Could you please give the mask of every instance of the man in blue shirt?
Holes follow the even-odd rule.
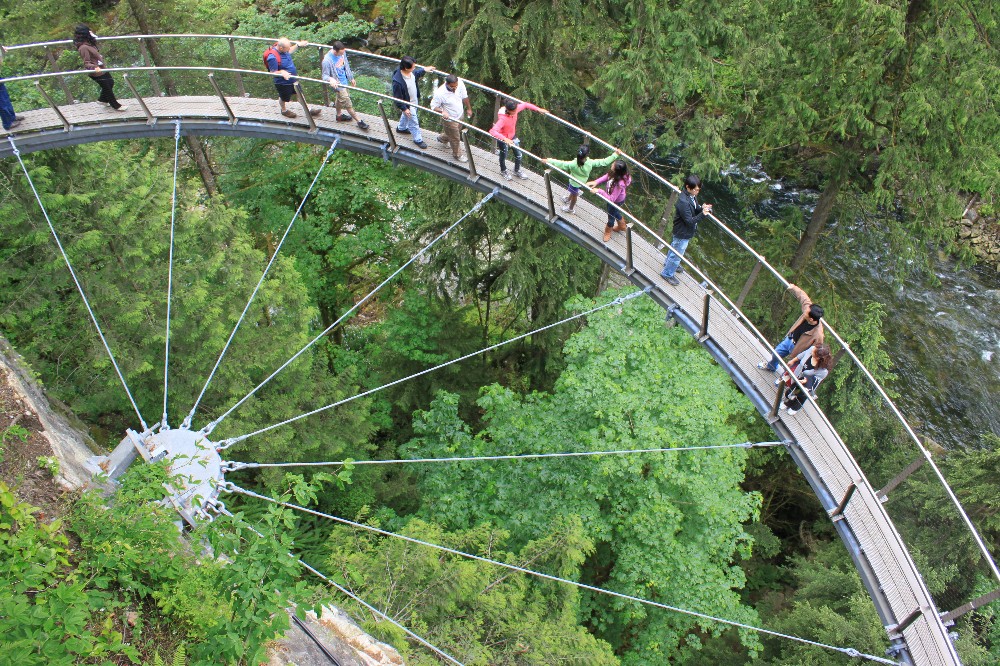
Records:
[[[336,40],[332,45],[332,50],[326,54],[322,62],[322,78],[331,85],[336,94],[335,108],[337,121],[344,122],[353,119],[361,130],[368,130],[369,126],[366,122],[360,119],[354,109],[347,86],[356,87],[356,82],[347,57],[346,48],[342,42]],[[342,110],[346,111],[347,117],[342,116]]]
[[[307,45],[308,41],[291,42],[287,37],[281,37],[273,48],[277,51],[278,57],[272,52],[268,53],[265,60],[268,70],[276,75],[274,79],[275,86],[279,96],[279,105],[283,116],[294,119],[298,115],[286,108],[286,104],[295,94],[295,84],[297,80],[294,76],[297,72],[291,55],[298,47]],[[303,109],[314,117],[320,115],[321,109]]]

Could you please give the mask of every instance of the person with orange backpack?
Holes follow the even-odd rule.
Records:
[[[263,59],[266,68],[275,75],[274,82],[279,98],[279,104],[281,115],[290,118],[298,117],[296,113],[286,108],[286,104],[295,94],[295,87],[297,71],[291,54],[300,46],[304,46],[309,43],[303,40],[294,43],[286,37],[282,37],[264,52]],[[320,115],[321,110],[304,107],[304,111],[315,117]]]

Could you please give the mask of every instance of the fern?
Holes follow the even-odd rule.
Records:
[[[186,652],[184,644],[182,642],[177,648],[174,654],[171,662],[171,666],[186,666]],[[166,664],[157,651],[154,656],[153,666],[166,666]]]

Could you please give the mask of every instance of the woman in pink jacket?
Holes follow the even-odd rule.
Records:
[[[608,220],[604,233],[603,242],[609,242],[613,231],[623,231],[627,228],[623,220],[623,214],[620,208],[626,197],[626,191],[632,181],[626,162],[620,159],[615,162],[607,173],[593,181],[587,183],[587,187],[593,190],[598,186],[606,183],[606,189],[595,189],[597,194],[608,200],[607,208]]]
[[[548,115],[547,110],[527,102],[519,103],[508,97],[498,113],[497,121],[489,131],[490,135],[498,139],[499,153],[499,161],[501,173],[506,181],[511,181],[512,177],[506,168],[506,157],[509,145],[512,149],[515,163],[514,175],[522,179],[528,178],[521,170],[522,155],[518,148],[520,143],[516,136],[516,126],[518,114],[525,109]]]

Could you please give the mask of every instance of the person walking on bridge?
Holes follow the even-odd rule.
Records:
[[[286,37],[281,37],[273,46],[265,51],[264,60],[268,70],[274,74],[274,84],[279,97],[279,104],[281,115],[290,118],[298,117],[296,113],[286,108],[286,104],[296,93],[295,85],[298,80],[294,77],[297,72],[292,55],[299,46],[304,46],[309,43],[303,40],[294,43]],[[303,111],[315,117],[321,114],[321,109],[313,109],[303,106]]]
[[[24,118],[17,116],[14,109],[7,90],[3,82],[2,78],[0,78],[0,123],[5,131],[9,131],[17,127]],[[0,76],[2,76],[4,49],[0,46]]]
[[[789,356],[797,356],[810,347],[822,344],[824,340],[824,331],[821,322],[824,312],[822,307],[812,302],[808,294],[802,288],[790,283],[788,288],[800,303],[802,313],[789,330],[785,337],[775,348],[776,355],[772,357],[770,361],[758,363],[758,369],[774,372],[779,367],[779,357],[783,359]]]
[[[830,347],[825,344],[818,344],[808,348],[797,356],[794,362],[794,375],[811,395],[815,398],[815,391],[820,382],[827,377],[832,367],[832,357]],[[784,400],[784,407],[789,415],[794,415],[802,408],[806,400],[806,396],[797,384],[792,383],[792,386]],[[786,375],[779,382],[784,379],[791,380]]]
[[[117,111],[124,111],[128,109],[118,101],[113,91],[114,81],[110,73],[103,71],[105,64],[104,60],[97,47],[97,37],[86,24],[80,24],[75,27],[73,40],[74,45],[83,61],[84,67],[92,72],[90,76],[99,87],[101,91],[98,101],[106,104],[111,108]]]
[[[331,85],[335,93],[335,104],[336,120],[341,123],[353,119],[361,130],[366,131],[370,128],[364,120],[360,119],[354,110],[349,91],[346,86],[356,87],[356,81],[347,58],[345,45],[338,40],[332,43],[332,49],[326,54],[322,62],[322,79]],[[346,111],[346,118],[341,114]]]
[[[546,158],[544,162],[569,174],[570,178],[567,187],[567,196],[563,199],[564,205],[561,210],[572,215],[575,211],[575,206],[581,190],[589,178],[592,170],[596,168],[602,168],[610,166],[622,153],[617,147],[614,152],[605,158],[597,160],[589,159],[590,147],[585,144],[580,146],[575,159],[564,161]]]
[[[591,182],[587,183],[587,187],[592,189],[606,183],[606,189],[595,189],[596,193],[608,201],[607,207],[608,219],[603,238],[604,243],[609,242],[613,231],[626,231],[626,225],[623,221],[623,214],[621,210],[621,205],[626,197],[626,191],[632,181],[626,162],[620,159],[615,162],[607,173]]]
[[[402,111],[396,131],[400,133],[409,133],[418,147],[425,150],[428,146],[422,139],[417,107],[420,103],[419,80],[427,73],[435,71],[435,67],[423,67],[416,65],[415,60],[410,56],[404,56],[400,61],[399,68],[392,74],[392,95],[396,100],[395,105]]]
[[[501,174],[505,180],[510,182],[513,178],[506,168],[506,157],[509,148],[513,151],[514,167],[513,175],[521,179],[528,179],[527,175],[521,171],[522,155],[519,149],[520,142],[516,135],[517,116],[522,110],[529,110],[547,115],[550,111],[527,102],[519,103],[512,99],[507,98],[498,113],[497,119],[493,127],[489,130],[489,134],[498,140],[499,156],[499,163]]]
[[[672,232],[671,249],[668,253],[660,275],[672,286],[677,286],[681,283],[674,273],[682,272],[681,259],[697,230],[698,223],[712,210],[712,203],[698,204],[697,197],[701,188],[701,181],[699,176],[695,174],[690,174],[686,177],[684,190],[679,196],[675,206],[675,215]]]
[[[461,152],[461,126],[458,121],[463,115],[463,110],[467,119],[472,117],[472,110],[465,84],[455,74],[449,74],[442,85],[437,88],[433,96],[430,106],[433,111],[442,115],[442,124],[443,132],[436,137],[439,142],[450,145],[454,159],[460,162],[467,162],[468,158]]]

